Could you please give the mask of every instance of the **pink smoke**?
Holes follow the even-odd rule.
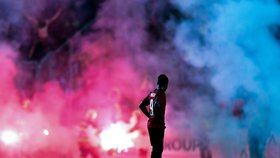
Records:
[[[1,112],[0,123],[1,127],[0,132],[4,132],[8,130],[14,131],[19,138],[13,145],[1,143],[0,149],[3,156],[10,157],[17,155],[23,155],[31,157],[59,157],[63,156],[72,157],[77,157],[79,154],[77,140],[80,122],[86,118],[87,111],[94,109],[98,112],[97,123],[100,129],[110,126],[113,122],[121,121],[128,125],[133,112],[138,108],[138,102],[146,95],[142,92],[147,92],[148,85],[147,82],[132,66],[129,59],[122,57],[115,57],[111,59],[104,58],[104,61],[95,61],[95,53],[98,47],[94,45],[90,47],[86,47],[88,54],[87,58],[81,60],[89,60],[82,73],[75,78],[72,84],[73,89],[65,91],[60,84],[60,80],[52,80],[45,82],[35,82],[35,86],[32,97],[21,96],[15,85],[15,79],[19,71],[14,63],[17,61],[14,50],[6,46],[1,48],[1,56],[0,60],[5,66],[1,72],[1,95],[0,99],[2,108]],[[141,128],[145,128],[145,124],[142,124]]]
[[[13,146],[8,145],[0,142],[0,157],[7,157],[23,156],[28,157],[50,157],[54,158],[65,157],[74,158],[79,157],[79,147],[77,142],[80,128],[82,122],[88,119],[87,114],[89,110],[96,110],[98,114],[96,120],[96,128],[102,130],[119,121],[129,125],[133,112],[138,109],[138,105],[142,98],[153,88],[156,81],[156,76],[160,73],[173,73],[172,69],[167,64],[170,59],[174,59],[175,64],[179,59],[169,53],[169,48],[165,47],[155,46],[158,51],[154,52],[143,48],[149,42],[146,42],[147,36],[145,28],[147,20],[145,16],[144,2],[140,1],[131,2],[126,6],[118,5],[113,1],[106,1],[93,28],[101,28],[100,32],[90,34],[86,36],[77,36],[69,42],[74,49],[68,51],[66,56],[63,49],[46,57],[42,62],[35,66],[35,73],[23,71],[18,65],[19,60],[15,55],[17,51],[5,46],[1,49],[0,62],[4,64],[0,68],[1,77],[0,82],[0,102],[1,106],[0,119],[0,131],[13,130],[19,135],[19,141]],[[22,81],[29,76],[33,77],[30,85],[26,84],[26,88],[20,91],[15,81]],[[146,131],[146,119],[142,114],[139,118],[138,130]],[[32,95],[23,95],[21,91],[31,91]],[[117,14],[120,9],[131,14]],[[144,142],[141,146],[147,146],[148,142]],[[160,65],[157,63],[165,63]],[[144,138],[148,138],[146,134]]]

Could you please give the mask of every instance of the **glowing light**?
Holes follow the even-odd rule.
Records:
[[[91,120],[95,120],[97,118],[98,114],[96,110],[92,109],[91,109],[87,112],[86,117],[87,118]]]
[[[49,131],[46,129],[44,129],[43,132],[44,135],[48,136],[49,135]]]
[[[27,100],[24,100],[22,107],[25,108],[29,108],[30,104],[31,103],[29,99],[25,99]]]
[[[110,125],[107,129],[103,130],[100,134],[100,140],[101,146],[103,150],[108,151],[113,149],[117,151],[117,152],[126,151],[130,148],[133,147],[134,147],[134,139],[136,139],[139,135],[139,131],[129,132],[130,127],[128,124],[119,121],[119,122]]]
[[[14,144],[18,142],[20,137],[19,138],[19,134],[15,131],[11,130],[6,130],[2,132],[1,133],[1,140],[4,144],[9,145]]]

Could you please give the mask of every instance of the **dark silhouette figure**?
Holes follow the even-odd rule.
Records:
[[[168,84],[168,78],[166,75],[162,74],[158,76],[157,86],[155,90],[149,93],[147,97],[146,96],[140,104],[139,107],[145,115],[149,118],[147,126],[148,126],[148,130],[150,139],[150,141],[152,148],[151,158],[161,158],[162,156],[164,139],[165,123],[165,118],[166,98],[165,91],[167,90]]]
[[[49,35],[49,28],[52,23],[61,15],[62,9],[61,7],[51,18],[44,20],[38,20],[32,16],[26,15],[25,16],[32,24],[32,25],[36,32],[36,38],[33,43],[32,47],[28,54],[29,58],[33,58],[32,57],[36,51],[36,49],[38,49],[43,50],[47,48],[46,44],[47,45],[51,45],[53,43],[52,40]]]

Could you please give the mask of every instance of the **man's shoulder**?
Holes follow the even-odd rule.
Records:
[[[164,97],[165,97],[165,92],[164,91],[160,89],[155,89],[157,90],[153,90],[155,91],[150,94],[155,96],[153,97],[161,97],[159,98]]]

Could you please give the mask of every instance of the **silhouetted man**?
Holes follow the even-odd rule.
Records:
[[[61,7],[51,18],[44,20],[39,20],[31,16],[27,15],[24,16],[32,23],[32,24],[36,32],[36,38],[28,55],[31,58],[35,52],[36,47],[40,47],[42,48],[46,45],[52,44],[51,40],[49,37],[49,28],[52,23],[61,15],[62,9]]]
[[[165,123],[165,117],[166,101],[166,97],[165,92],[168,86],[168,78],[166,75],[162,74],[158,76],[157,87],[153,92],[150,92],[146,98],[145,97],[139,106],[139,107],[145,115],[149,118],[147,126],[148,126],[148,130],[150,139],[150,141],[152,148],[151,158],[161,158],[162,156],[164,139]]]

